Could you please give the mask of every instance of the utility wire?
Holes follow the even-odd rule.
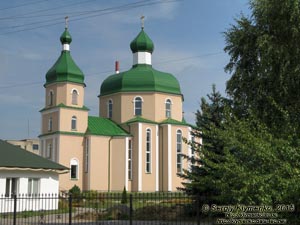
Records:
[[[170,63],[175,63],[181,61],[185,61],[196,58],[200,58],[212,56],[221,54],[224,52],[216,52],[214,53],[209,53],[201,55],[196,56],[192,56],[183,58],[174,59],[160,62],[161,63],[155,63],[156,65],[160,65]],[[4,86],[0,86],[0,90],[3,89],[20,87],[21,86],[25,87],[35,85],[40,85],[44,82],[29,82],[27,83],[23,83],[15,84]],[[109,70],[102,71],[94,74],[89,74],[85,75],[85,77],[89,77],[98,76],[102,74],[105,74],[112,73],[112,71],[111,69]]]
[[[13,6],[4,8],[0,8],[0,11],[6,10],[10,9],[17,8],[29,5],[36,4],[47,1],[45,0],[40,0],[38,1],[28,2],[24,4]]]
[[[69,21],[75,21],[87,19],[95,17],[101,16],[118,12],[132,9],[144,6],[148,6],[157,4],[170,3],[177,2],[183,0],[168,0],[164,1],[158,0],[150,2],[148,1],[141,1],[123,5],[121,6],[113,7],[105,9],[95,10],[100,13],[93,15],[92,15],[80,17],[82,15],[78,15],[79,18],[72,19]],[[47,27],[55,25],[65,23],[61,21],[61,19],[53,19],[51,20],[47,20],[34,23],[37,24],[43,23],[41,24],[43,25],[21,29],[12,31],[4,32],[0,33],[0,35],[15,33],[19,32],[32,30],[44,27]],[[52,22],[54,21],[60,21],[62,22]],[[25,23],[22,27],[26,26],[26,24]],[[43,24],[46,23],[49,22],[48,24]]]
[[[96,1],[94,0],[88,0],[84,1],[81,1],[76,3],[70,4],[66,4],[61,6],[55,7],[48,9],[41,10],[30,12],[22,15],[27,15],[34,14],[42,12],[49,11],[53,10],[60,9],[68,7],[69,8],[75,5],[81,4],[93,1]],[[41,21],[18,25],[13,26],[1,27],[0,28],[1,29],[12,29],[20,27],[28,26],[36,24],[39,24],[47,22],[53,22],[53,19],[49,20],[47,20]],[[40,15],[36,15],[36,17],[41,17]],[[11,17],[11,19],[15,19],[15,17]],[[54,20],[58,20],[60,18],[58,18]],[[62,15],[63,13],[59,14]]]

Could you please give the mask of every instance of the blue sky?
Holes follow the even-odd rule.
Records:
[[[230,58],[224,52],[225,43],[223,34],[241,13],[249,15],[248,1],[244,0],[132,0],[27,0],[11,0],[9,1],[0,1],[0,122],[0,139],[16,139],[35,138],[40,134],[41,116],[39,112],[44,106],[44,90],[45,74],[59,57],[61,49],[59,38],[64,29],[64,16],[69,15],[69,31],[72,36],[71,51],[72,57],[85,74],[85,104],[90,110],[90,115],[98,115],[98,96],[101,83],[109,75],[114,73],[114,60],[120,60],[120,71],[128,70],[132,65],[132,55],[129,45],[139,32],[141,24],[140,19],[141,15],[145,16],[145,30],[156,46],[152,56],[153,68],[174,74],[181,84],[181,89],[184,96],[184,108],[186,120],[191,123],[195,122],[194,114],[199,108],[200,98],[210,93],[212,84],[216,84],[218,90],[224,93],[226,80],[231,76],[224,72],[224,67]]]

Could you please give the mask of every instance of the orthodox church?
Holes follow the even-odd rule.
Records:
[[[84,94],[86,86],[84,82],[85,77],[83,73],[73,60],[70,51],[70,46],[72,39],[67,27],[65,29],[60,38],[62,49],[60,56],[46,74],[45,89],[45,105],[41,112],[42,122],[40,140],[42,156],[70,168],[70,173],[59,175],[60,190],[68,190],[77,184],[82,190],[120,191],[125,187],[127,191],[144,192],[167,191],[177,191],[177,187],[181,187],[183,180],[176,175],[189,167],[188,162],[182,158],[181,154],[191,155],[192,151],[189,146],[182,141],[183,136],[191,141],[190,132],[192,128],[183,118],[183,95],[178,81],[172,74],[155,70],[151,61],[154,45],[142,26],[141,30],[129,45],[133,55],[133,65],[128,71],[120,72],[117,67],[115,74],[108,76],[100,86],[99,95],[99,116],[89,116],[84,101]]]

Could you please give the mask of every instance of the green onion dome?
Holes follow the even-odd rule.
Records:
[[[105,79],[101,86],[100,91],[100,96],[108,95],[110,94],[122,92],[159,92],[172,94],[181,95],[180,85],[178,81],[172,74],[158,71],[153,69],[151,65],[139,64],[133,66],[130,70],[116,74],[112,75]]]
[[[72,38],[70,34],[71,33],[69,33],[67,28],[65,28],[65,30],[62,34],[60,38],[61,43],[64,44],[70,44],[72,42]]]
[[[70,82],[77,83],[85,85],[84,82],[84,75],[80,68],[77,66],[72,57],[69,50],[69,44],[71,43],[72,39],[72,38],[67,29],[65,29],[65,30],[61,36],[60,39],[63,45],[63,49],[60,56],[55,63],[49,70],[46,74],[46,81],[45,85],[56,82]]]
[[[144,29],[141,30],[141,31],[134,40],[130,43],[130,47],[133,53],[140,52],[147,52],[152,53],[154,49],[154,45],[152,41],[149,37],[144,31]]]

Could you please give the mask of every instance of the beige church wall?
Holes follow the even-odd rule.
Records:
[[[128,171],[125,170],[127,162],[125,153],[126,145],[126,138],[124,137],[113,137],[111,147],[111,191],[122,191],[126,184],[125,183],[125,175]]]
[[[159,147],[160,145],[159,160],[160,163],[159,168],[160,168],[159,175],[159,185],[160,183],[159,190],[162,191],[168,191],[168,125],[161,125],[159,135],[160,133]]]
[[[49,113],[43,112],[42,117],[42,134],[48,133],[50,132],[54,132],[58,130],[58,125],[59,115],[58,111],[53,111],[55,112]],[[48,130],[48,126],[50,117],[52,117],[52,130],[50,131]]]
[[[172,147],[173,145],[172,152],[172,156],[173,154],[172,161],[172,170],[173,168],[172,177],[172,191],[177,191],[177,187],[182,187],[182,183],[183,181],[177,174],[177,151],[176,147],[177,137],[177,130],[181,130],[182,132],[182,137],[188,138],[189,136],[189,129],[187,128],[189,127],[172,125],[171,131],[172,133],[171,138],[172,136]],[[190,154],[189,153],[189,146],[182,141],[182,153],[186,155]],[[182,168],[184,169],[188,169],[188,164],[187,160],[183,159],[182,160]]]
[[[105,96],[101,96],[99,99],[99,116],[106,118],[108,118],[108,101],[111,100],[112,100],[113,104],[113,107],[112,120],[118,123],[120,122],[121,109],[120,94],[113,94],[111,95]]]
[[[110,137],[102,136],[90,136],[89,169],[89,173],[85,175],[89,177],[89,185],[88,189],[92,190],[107,191],[108,189],[109,182],[108,181],[108,161],[109,147]]]
[[[52,90],[54,94],[53,104],[52,106],[62,103],[68,106],[81,107],[84,105],[84,89],[83,85],[72,83],[58,83],[54,84],[51,84],[46,86],[45,105],[47,107],[49,107],[48,103],[48,99],[49,93]],[[72,93],[73,89],[76,89],[78,93],[78,104],[76,105],[72,105]]]
[[[49,84],[51,85],[47,85],[47,87],[45,89],[45,107],[51,107],[55,105],[56,105],[57,99],[56,101],[57,91],[57,85],[55,84]],[[53,100],[52,105],[49,105],[49,96],[51,90],[53,93],[53,98],[54,96]]]
[[[166,112],[165,103],[168,98],[169,99],[171,100],[171,118],[180,121],[182,121],[182,98],[180,95],[176,95],[160,93],[156,93],[155,96],[155,109],[158,109],[156,110],[155,119],[153,119],[157,122],[160,122],[168,118],[166,116]],[[152,107],[154,106],[149,106]]]
[[[78,110],[71,109],[65,108],[60,108],[60,125],[59,130],[61,131],[70,132],[74,132],[85,133],[87,128],[88,118],[88,111]],[[76,130],[72,130],[71,127],[72,116],[76,116],[77,120],[77,128]]]
[[[142,110],[142,117],[153,121],[160,122],[167,119],[165,111],[165,103],[167,99],[170,99],[172,103],[171,106],[171,118],[181,121],[182,119],[182,98],[180,95],[176,95],[160,93],[145,93],[137,92],[135,93],[119,93],[100,97],[99,108],[100,116],[107,118],[108,113],[108,109],[107,104],[110,98],[113,102],[113,113],[112,120],[118,123],[123,123],[135,117],[134,112],[134,99],[139,96],[143,99]]]
[[[156,190],[156,145],[157,135],[156,126],[155,124],[151,124],[141,123],[142,137],[142,161],[141,165],[142,165],[141,171],[142,175],[142,191],[147,192],[155,192]],[[151,170],[149,174],[146,170],[146,132],[147,128],[151,130]]]
[[[78,161],[78,179],[71,179],[70,174],[70,172],[66,174],[63,174],[59,176],[60,186],[60,190],[68,190],[74,186],[75,185],[79,186],[81,190],[82,189],[83,167],[83,157],[84,141],[84,137],[80,136],[64,135],[60,135],[59,140],[60,141],[59,146],[59,163],[69,168],[70,168],[70,163],[72,158]]]
[[[134,191],[138,191],[138,165],[138,149],[139,145],[138,138],[138,123],[132,123],[134,124],[130,124],[130,126],[129,130],[133,137],[132,138],[132,176],[131,185],[131,189],[129,189],[127,190]]]

